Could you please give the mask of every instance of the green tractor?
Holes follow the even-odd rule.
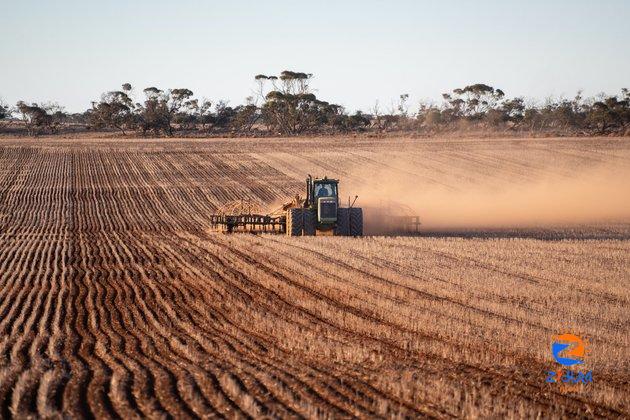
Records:
[[[210,230],[228,233],[238,232],[261,233],[284,233],[289,236],[304,236],[323,235],[346,236],[363,236],[363,213],[361,208],[354,207],[349,200],[347,208],[340,208],[338,189],[339,180],[326,178],[314,179],[309,174],[306,183],[306,198],[301,198],[298,194],[292,202],[287,203],[270,213],[264,215],[262,211],[254,211],[255,204],[247,200],[239,200],[225,204],[218,213],[209,215]]]
[[[354,202],[346,208],[340,207],[338,188],[339,181],[335,179],[330,179],[326,177],[313,179],[309,174],[306,183],[306,196],[304,200],[298,199],[285,207],[286,213],[286,234],[290,236],[312,236],[318,234],[323,235],[346,236],[363,236],[363,213],[361,208],[353,207]],[[355,203],[357,198],[355,195]]]

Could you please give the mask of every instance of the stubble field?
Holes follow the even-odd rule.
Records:
[[[58,139],[0,140],[0,416],[155,417],[337,417],[574,416],[630,416],[630,227],[628,206],[629,139],[500,139],[488,140],[312,138],[295,139],[130,140]],[[396,199],[420,215],[424,224],[421,236],[372,236],[356,238],[225,235],[208,232],[207,216],[225,203],[245,198],[270,207],[302,191],[305,174],[340,177],[343,197],[358,192],[357,205],[376,207]],[[567,391],[545,381],[547,370],[558,370],[550,351],[551,336],[570,331],[587,339],[587,357],[580,369],[594,372],[591,384]],[[365,230],[379,231],[378,217]]]

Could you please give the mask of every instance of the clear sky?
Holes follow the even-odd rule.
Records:
[[[83,111],[103,92],[119,88],[122,83],[129,82],[138,90],[154,85],[163,88],[187,87],[199,98],[226,99],[233,105],[241,103],[254,87],[253,76],[260,73],[271,74],[287,69],[315,74],[313,84],[321,98],[355,109],[368,110],[378,98],[384,108],[402,93],[410,93],[412,105],[425,98],[439,102],[441,93],[478,81],[503,89],[508,96],[523,96],[542,99],[550,95],[572,97],[579,88],[589,95],[601,92],[616,93],[623,87],[630,87],[630,0],[463,0],[457,1],[389,0],[288,1],[114,0],[0,0],[0,97],[13,105],[19,98],[29,101],[57,101],[69,111]]]

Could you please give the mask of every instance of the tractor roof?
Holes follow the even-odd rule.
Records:
[[[332,179],[325,176],[324,178],[316,178],[314,179],[314,183],[339,183],[339,180],[337,179]]]

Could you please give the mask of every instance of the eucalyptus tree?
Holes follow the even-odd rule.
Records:
[[[268,76],[260,74],[255,77],[259,84],[261,96],[264,92],[265,81],[271,84],[271,90],[263,96],[265,101],[262,107],[262,117],[270,128],[285,135],[294,135],[318,128],[330,123],[333,117],[339,113],[341,107],[318,99],[310,87],[309,83],[313,75],[309,73],[297,72],[285,70],[278,76]]]
[[[198,101],[192,98],[193,94],[191,90],[184,88],[180,88],[164,91],[155,87],[149,87],[144,89],[145,99],[144,104],[137,104],[137,112],[143,132],[152,131],[157,134],[161,132],[172,136],[175,128],[173,124],[178,120],[181,121],[186,120],[187,116],[195,113],[199,106]]]
[[[53,127],[54,121],[53,115],[49,114],[45,108],[35,103],[29,105],[23,101],[20,101],[16,103],[16,108],[20,115],[27,129],[29,135],[37,134],[37,129],[42,128],[48,128],[54,131]]]
[[[442,95],[447,102],[453,116],[457,118],[462,116],[474,119],[481,118],[488,110],[493,109],[497,106],[500,100],[504,98],[505,94],[501,89],[496,89],[486,84],[479,83],[460,88],[456,88],[450,93],[446,93]]]
[[[111,91],[103,94],[100,101],[92,103],[92,107],[88,113],[88,120],[90,125],[96,128],[110,128],[118,130],[125,136],[127,130],[132,129],[135,125],[134,111],[136,107],[129,95],[132,88],[130,84],[124,83],[121,91]]]

